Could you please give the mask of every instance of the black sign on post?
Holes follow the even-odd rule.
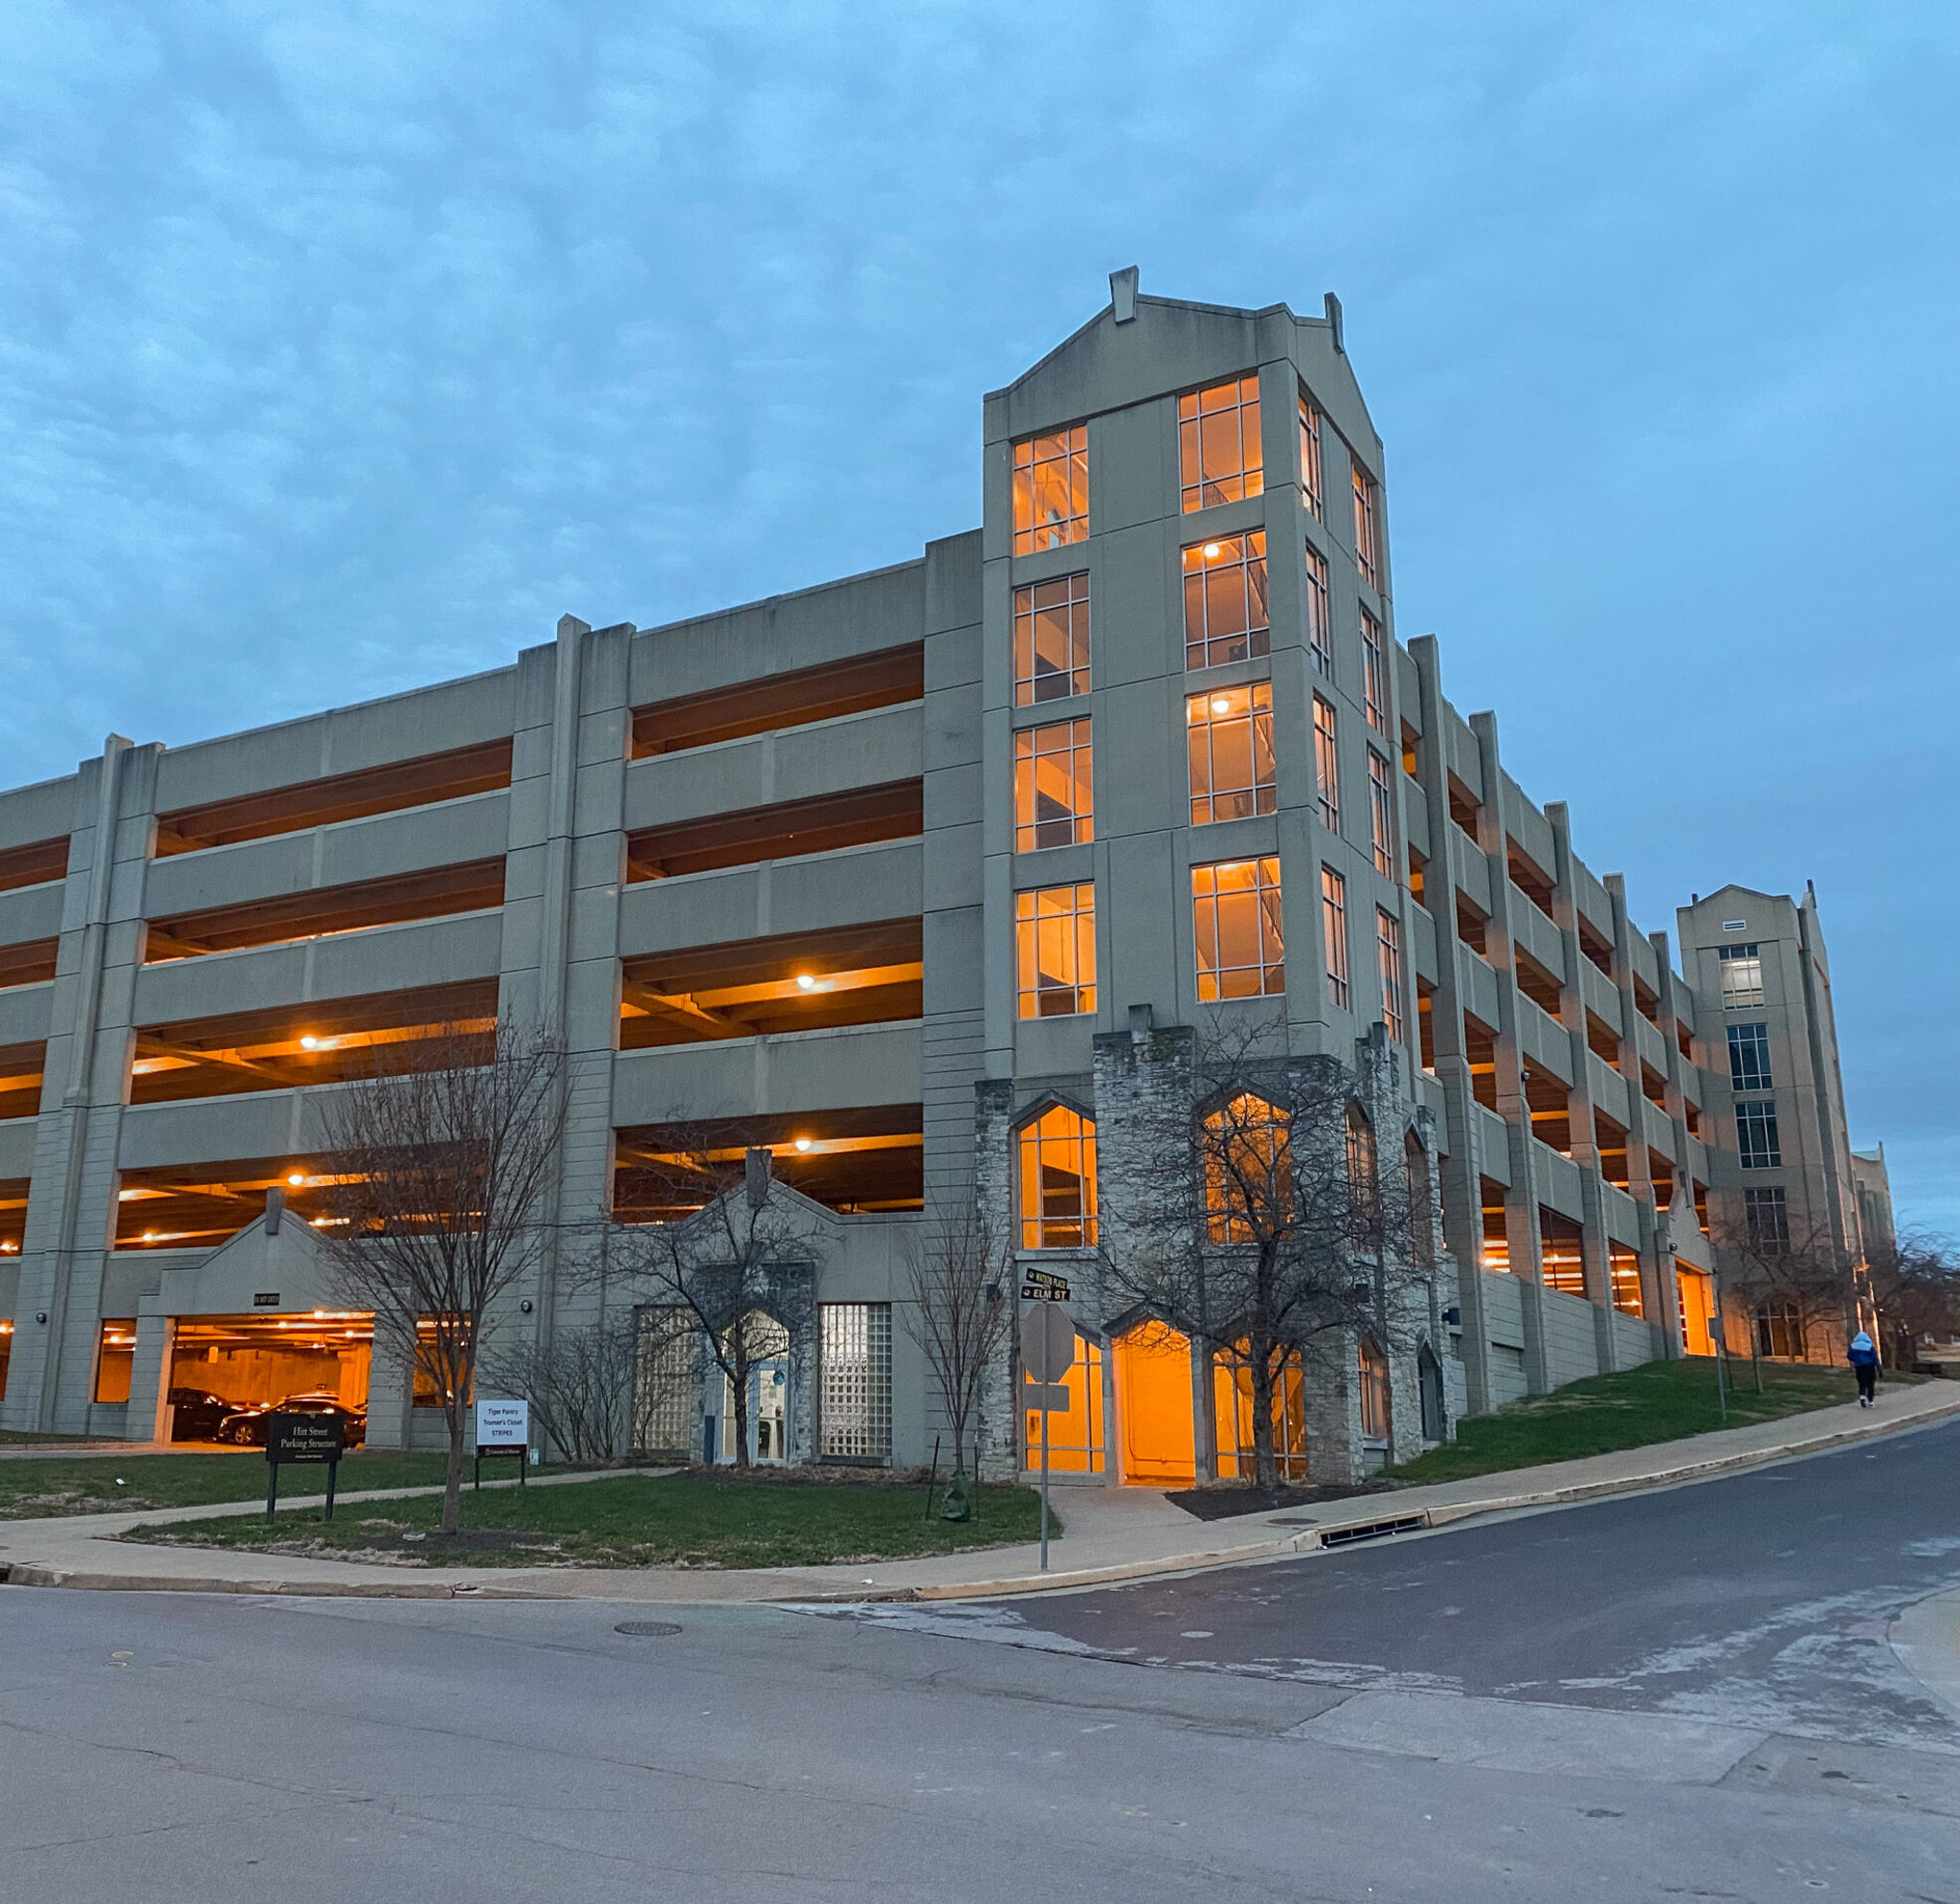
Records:
[[[1023,1271],[1020,1293],[1023,1300],[1067,1303],[1071,1298],[1070,1286],[1065,1278],[1055,1273],[1035,1268],[1028,1268]]]
[[[328,1468],[324,1518],[332,1519],[339,1462],[345,1450],[345,1425],[340,1416],[274,1412],[266,1417],[267,1435],[266,1451],[268,1466],[267,1524],[272,1525],[277,1502],[278,1468],[281,1464],[326,1465]]]

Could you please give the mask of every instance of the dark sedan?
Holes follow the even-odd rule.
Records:
[[[351,1448],[362,1445],[365,1440],[366,1411],[350,1408],[329,1394],[305,1394],[289,1397],[275,1404],[256,1404],[234,1411],[218,1426],[216,1438],[239,1445],[264,1446],[268,1437],[267,1417],[276,1412],[336,1416],[343,1422],[345,1445]]]
[[[171,1388],[167,1399],[171,1409],[170,1437],[176,1442],[208,1441],[219,1438],[221,1423],[239,1409],[238,1402],[212,1393],[189,1388]]]

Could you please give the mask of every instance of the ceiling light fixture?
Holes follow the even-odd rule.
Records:
[[[1230,703],[1228,698],[1222,695],[1214,697],[1211,703],[1211,709],[1214,714],[1222,716],[1230,712]]]
[[[1210,542],[1203,546],[1202,552],[1205,559],[1209,561],[1217,559],[1222,553],[1222,545],[1217,542]]]
[[[813,975],[809,974],[797,974],[796,978],[796,984],[803,990],[807,992],[815,989],[817,981]]]
[[[299,1042],[302,1049],[310,1051],[320,1049],[322,1042],[316,1035],[306,1034],[301,1036]]]
[[[288,1174],[286,1180],[287,1184],[293,1187],[302,1187],[307,1180],[305,1176],[302,1172],[295,1171]]]
[[[794,1149],[799,1153],[808,1153],[812,1147],[812,1140],[807,1137],[799,1137],[794,1140]]]

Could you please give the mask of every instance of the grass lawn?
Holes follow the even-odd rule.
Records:
[[[1857,1393],[1849,1369],[1762,1364],[1763,1393],[1756,1392],[1754,1372],[1748,1361],[1730,1361],[1726,1422],[1719,1413],[1715,1364],[1709,1357],[1650,1362],[1631,1370],[1591,1378],[1459,1422],[1459,1439],[1388,1472],[1403,1485],[1450,1481],[1507,1469],[1627,1449],[1729,1426],[1740,1426],[1851,1400]]]
[[[124,1538],[411,1564],[764,1567],[883,1560],[1037,1539],[1040,1502],[1034,1490],[1001,1484],[981,1489],[973,1521],[960,1525],[925,1518],[924,1489],[727,1479],[687,1473],[663,1476],[628,1475],[571,1486],[464,1494],[462,1536],[452,1545],[438,1536],[439,1497],[339,1509],[330,1525],[314,1510],[280,1512],[270,1530],[258,1515],[140,1528]]]
[[[0,1459],[0,1518],[30,1518],[263,1499],[268,1480],[263,1451]],[[340,1490],[441,1484],[446,1458],[442,1453],[352,1452],[340,1463]],[[324,1468],[289,1467],[281,1470],[280,1489],[286,1495],[324,1492]]]

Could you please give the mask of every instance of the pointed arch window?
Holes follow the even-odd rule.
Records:
[[[1364,1338],[1359,1347],[1358,1372],[1362,1436],[1367,1440],[1385,1443],[1392,1438],[1392,1393],[1388,1361],[1381,1348],[1370,1338]]]
[[[1409,1200],[1411,1259],[1418,1269],[1431,1270],[1436,1262],[1433,1190],[1429,1154],[1414,1132],[1405,1133],[1405,1169]]]
[[[1246,1244],[1270,1236],[1289,1222],[1294,1205],[1289,1113],[1254,1094],[1242,1092],[1210,1113],[1204,1120],[1202,1150],[1209,1241],[1220,1244]]]
[[[1094,1121],[1062,1105],[1054,1105],[1021,1128],[1019,1134],[1019,1196],[1021,1244],[1026,1249],[1093,1247],[1097,1239],[1096,1140]]]

